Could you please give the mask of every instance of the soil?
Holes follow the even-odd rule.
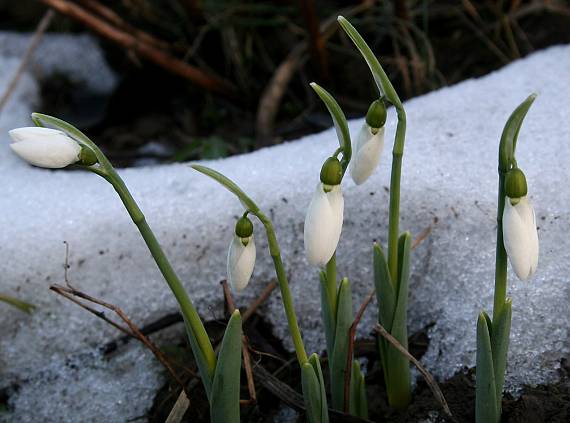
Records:
[[[377,360],[376,341],[372,338],[357,341],[355,348],[357,357],[366,359],[367,374],[366,378],[369,406],[370,420],[376,422],[402,423],[419,422],[453,422],[443,412],[440,405],[423,379],[419,378],[414,391],[413,403],[404,411],[393,410],[388,404],[382,373]],[[502,423],[565,423],[570,421],[570,368],[568,360],[562,359],[559,382],[547,385],[523,386],[520,395],[516,398],[509,394],[504,394]],[[287,353],[280,341],[272,335],[271,326],[261,317],[256,315],[246,325],[244,330],[250,342],[253,363],[278,376],[281,381],[300,393],[300,376],[294,355]],[[465,423],[475,422],[475,368],[465,368],[449,379],[439,384],[456,422]],[[251,423],[267,423],[276,421],[277,415],[289,406],[283,403],[291,398],[281,398],[263,387],[263,381],[256,377],[257,404],[241,407],[241,421]],[[149,414],[149,422],[164,422],[180,391],[170,380],[157,395],[154,405]],[[207,399],[200,383],[195,379],[192,389],[191,406],[184,418],[183,422],[209,422]],[[410,352],[419,360],[430,345],[426,329],[412,335],[409,340]],[[207,329],[211,333],[216,333],[214,337],[222,335],[223,324],[210,322]],[[182,338],[178,348],[190,362],[191,354]],[[245,375],[242,373],[242,399],[248,399]],[[327,362],[325,356],[322,361],[325,378],[327,374]],[[297,413],[297,422],[305,421],[302,413]],[[342,418],[331,418],[331,421],[349,421]]]

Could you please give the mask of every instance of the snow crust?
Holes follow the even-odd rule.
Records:
[[[520,283],[509,269],[509,294],[513,299],[513,322],[506,382],[507,389],[556,380],[560,360],[570,354],[568,319],[570,312],[570,243],[566,240],[570,227],[570,195],[568,161],[570,154],[570,46],[556,46],[529,56],[485,77],[433,92],[406,102],[408,126],[401,195],[401,228],[417,235],[431,225],[431,235],[413,252],[409,320],[410,334],[429,326],[430,346],[422,361],[439,378],[447,378],[464,366],[475,365],[475,331],[478,312],[492,307],[494,265],[498,142],[505,121],[515,107],[533,91],[539,94],[521,130],[518,146],[518,164],[525,172],[539,223],[540,255],[537,273],[529,283]],[[118,336],[117,331],[47,289],[51,283],[63,283],[64,241],[70,244],[70,279],[78,288],[121,307],[137,324],[149,323],[178,308],[140,236],[110,185],[95,175],[74,171],[51,171],[29,167],[9,151],[8,129],[27,125],[38,99],[36,77],[33,71],[25,75],[7,108],[0,115],[0,291],[35,303],[39,309],[30,317],[0,304],[0,388],[19,387],[10,391],[11,420],[21,422],[44,421],[123,421],[146,414],[165,373],[148,352],[133,342],[109,359],[100,358],[99,347]],[[218,282],[225,277],[225,259],[235,220],[243,212],[241,204],[230,193],[184,164],[125,169],[120,171],[204,318],[221,318],[222,295]],[[317,270],[308,264],[303,253],[303,221],[322,163],[338,145],[333,129],[300,140],[207,164],[232,178],[273,218],[308,352],[324,350],[324,334],[320,320]],[[368,182],[358,188],[347,178],[343,185],[345,200],[345,222],[338,252],[339,273],[351,278],[356,309],[371,287],[372,241],[386,244],[390,163],[389,149],[396,125],[395,113],[390,109],[386,131],[386,151],[379,168]],[[242,307],[254,299],[274,276],[263,227],[255,221],[258,257],[253,279],[237,300]],[[282,305],[276,292],[260,311],[275,325],[275,333],[291,346]],[[5,87],[19,62],[0,41],[0,93]],[[368,335],[376,318],[376,304],[371,305],[360,325],[361,335]],[[105,67],[95,60],[79,71],[85,77]],[[356,134],[363,120],[351,121],[351,134]],[[56,46],[76,43],[56,38]],[[75,72],[72,62],[63,71]]]

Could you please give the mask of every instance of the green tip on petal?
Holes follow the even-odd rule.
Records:
[[[250,238],[253,233],[253,224],[249,218],[245,216],[242,216],[236,223],[235,232],[238,237],[243,239],[244,238]]]
[[[320,175],[320,179],[323,184],[333,186],[338,185],[341,183],[343,172],[342,166],[339,160],[335,157],[329,157],[324,163],[321,170]]]
[[[518,168],[513,168],[506,174],[505,181],[505,189],[506,195],[510,198],[517,199],[526,196],[528,191],[527,186],[526,178],[522,170]]]
[[[386,121],[387,116],[387,112],[386,107],[382,99],[378,99],[371,103],[366,116],[366,123],[372,128],[380,128],[384,126]]]

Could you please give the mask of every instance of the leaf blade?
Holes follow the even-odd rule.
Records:
[[[242,334],[241,315],[237,309],[231,316],[222,340],[211,388],[210,403],[211,422],[216,423],[220,422],[236,423],[240,423],[240,406],[239,402],[240,390],[240,379]]]
[[[491,344],[490,333],[486,313],[482,312],[479,316],[477,323],[477,342],[476,365],[476,422],[498,423],[496,392]]]

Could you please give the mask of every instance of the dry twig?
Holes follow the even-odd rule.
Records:
[[[118,28],[101,18],[93,15],[87,10],[78,5],[67,0],[40,0],[44,3],[55,10],[80,22],[102,36],[130,51],[137,53],[161,67],[173,73],[183,77],[208,90],[228,96],[233,96],[235,89],[232,84],[216,76],[211,75],[193,66],[178,59],[148,43],[148,37],[140,38],[141,31],[137,31],[139,36],[130,33],[126,30]]]
[[[451,418],[455,420],[444,396],[441,390],[435,380],[431,375],[421,364],[418,360],[414,358],[400,342],[389,333],[386,330],[380,323],[376,323],[375,330],[396,348],[401,353],[413,363],[424,377],[430,389],[442,407],[445,413]]]

